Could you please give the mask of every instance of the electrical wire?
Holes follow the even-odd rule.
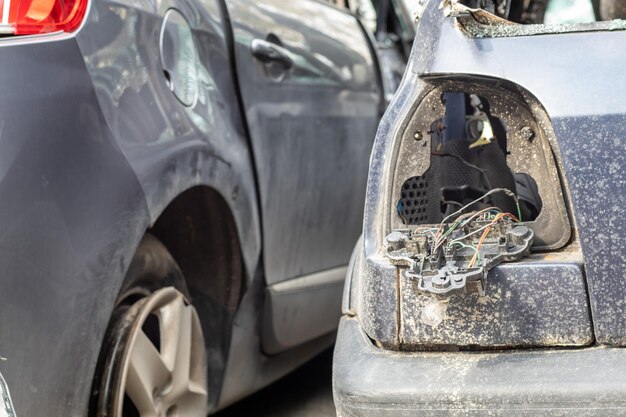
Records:
[[[496,213],[500,213],[501,211],[499,208],[495,207],[489,207],[484,209],[483,209],[476,212],[461,224],[461,228],[462,227],[466,225],[471,221],[480,215],[486,212],[491,211],[495,211]]]
[[[479,202],[490,195],[494,194],[498,192],[501,192],[512,198],[515,202],[517,207],[518,213],[518,218],[521,222],[521,210],[519,204],[519,200],[516,194],[506,188],[494,188],[483,195],[477,199],[465,205],[455,212],[445,217],[439,224],[444,224],[449,219],[457,215],[462,213],[465,209]]]
[[[477,248],[471,245],[463,244],[462,242],[454,241],[449,245],[451,247],[455,245],[459,245],[463,248],[469,248],[473,250],[475,252],[474,256],[478,258],[477,263],[481,262],[480,261],[480,254]]]
[[[500,213],[493,219],[491,223],[487,225],[476,246],[477,252],[472,258],[467,268],[472,268],[476,264],[477,260],[477,255],[479,254],[479,250],[483,243],[485,239],[491,230],[494,225],[501,219],[505,217],[510,217],[515,220],[519,221],[516,217],[509,213]]]
[[[446,237],[450,235],[453,231],[460,227],[463,227],[469,223],[470,221],[484,213],[491,211],[501,212],[500,208],[494,207],[489,207],[473,213],[465,213],[460,215],[450,226],[444,233],[439,233],[435,238],[435,245],[433,249],[433,252],[437,250],[444,242]],[[461,220],[469,216],[469,218],[465,220],[461,223]]]
[[[504,217],[509,217],[518,222],[521,221],[521,212],[517,195],[508,189],[504,188],[496,188],[489,191],[477,199],[465,205],[455,212],[445,217],[440,223],[438,228],[431,230],[434,241],[434,245],[431,251],[431,254],[436,252],[446,240],[446,239],[452,232],[469,224],[470,222],[487,213],[497,213],[490,223],[461,237],[455,239],[450,242],[449,246],[456,244],[462,244],[462,240],[483,230],[483,234],[476,248],[476,252],[471,261],[469,267],[473,267],[476,263],[480,256],[479,248],[494,224]],[[517,218],[513,215],[509,213],[503,213],[498,207],[490,207],[469,213],[462,213],[465,209],[479,202],[485,198],[497,192],[501,192],[512,198],[517,206],[518,216]],[[446,221],[457,215],[456,219],[446,228]],[[432,230],[438,230],[435,234]]]
[[[450,243],[451,244],[458,241],[461,241],[477,233],[493,226],[495,224],[491,223],[490,223],[465,235],[455,239],[451,240]],[[513,217],[516,221],[517,219]],[[508,213],[503,213],[506,214],[510,214]]]
[[[434,152],[430,154],[433,156],[446,157],[450,157],[457,160],[468,167],[474,169],[480,173],[487,188],[490,189],[492,188],[491,184],[487,175],[487,170],[476,165],[472,164],[461,157],[460,156],[448,153]]]
[[[442,203],[444,204],[451,205],[462,206],[462,203],[456,202],[458,201],[448,200],[443,200]]]
[[[419,227],[421,228],[417,228],[412,232],[415,234],[419,235],[423,235],[428,234],[433,237],[434,241],[436,239],[434,231],[438,231],[439,229],[440,228],[435,228]]]

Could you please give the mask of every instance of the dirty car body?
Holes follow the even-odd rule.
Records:
[[[626,82],[623,76],[626,66],[624,21],[556,25],[515,25],[484,10],[471,9],[459,3],[429,1],[420,16],[413,51],[401,86],[380,124],[372,154],[366,200],[363,235],[355,249],[348,274],[334,364],[334,397],[340,416],[491,415],[612,415],[624,413],[626,346],[625,226],[619,219],[623,216],[626,192],[623,169],[626,157]],[[509,212],[534,234],[530,253],[490,266],[483,278],[460,285],[458,291],[449,290],[457,276],[455,271],[435,284],[422,265],[418,275],[407,258],[433,232],[435,242],[450,228],[450,223],[438,225],[444,216],[473,199],[469,178],[482,187],[484,180],[514,192],[521,205]],[[447,265],[467,265],[466,260],[486,255],[471,244],[477,234],[446,246]],[[494,137],[470,142],[473,106],[477,104]],[[495,214],[512,200],[491,198]],[[461,129],[452,119],[461,107]],[[450,139],[462,137],[468,147]],[[500,235],[500,245],[510,237]]]
[[[116,348],[105,335],[131,261],[147,234],[160,241],[184,276],[190,301],[200,316],[208,368],[208,409],[214,412],[282,376],[332,343],[340,311],[341,290],[350,253],[359,235],[369,153],[384,102],[374,45],[357,18],[346,10],[313,0],[248,2],[239,0],[84,1],[84,20],[74,31],[19,35],[21,28],[9,25],[18,0],[0,6],[0,229],[0,416],[74,416],[97,415],[99,357]]]

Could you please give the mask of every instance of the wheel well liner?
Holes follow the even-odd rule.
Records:
[[[236,225],[231,211],[226,201],[218,191],[204,186],[197,186],[184,192],[169,204],[148,232],[157,237],[168,249],[178,264],[185,278],[192,301],[200,316],[207,346],[207,355],[209,371],[209,401],[212,406],[216,404],[219,395],[228,353],[234,316],[244,291],[245,273]]]

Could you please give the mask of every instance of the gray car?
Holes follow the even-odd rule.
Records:
[[[315,0],[226,0],[6,0],[0,3],[0,368],[0,417],[35,416],[200,416],[224,407],[282,376],[332,343],[340,312],[341,291],[350,254],[361,229],[368,160],[377,125],[386,104],[375,40],[350,10]]]
[[[407,70],[398,91],[382,119],[373,148],[366,197],[363,236],[356,246],[348,273],[334,362],[334,396],[339,416],[602,416],[626,414],[626,375],[626,228],[623,220],[626,203],[626,24],[624,3],[617,1],[581,2],[583,9],[568,10],[564,1],[424,1]]]

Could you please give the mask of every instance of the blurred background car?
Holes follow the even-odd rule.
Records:
[[[360,232],[368,161],[375,130],[393,88],[377,54],[380,41],[398,48],[400,66],[410,37],[392,27],[377,26],[375,37],[351,8],[312,0],[281,1],[205,0],[123,1],[95,0],[5,0],[0,3],[0,261],[0,384],[5,416],[190,416],[200,416],[228,405],[284,375],[332,343],[340,311],[341,291],[351,250]],[[395,22],[395,8],[385,17]]]
[[[620,2],[593,3],[529,1],[426,1],[418,22],[415,41],[403,81],[381,121],[371,156],[362,239],[357,242],[347,276],[343,307],[334,358],[333,387],[338,416],[435,416],[622,415],[624,411],[626,351],[626,281],[626,230],[623,221],[626,192],[623,167],[626,160],[626,82],[623,76],[626,70],[626,23],[622,20],[602,20],[620,17]]]

